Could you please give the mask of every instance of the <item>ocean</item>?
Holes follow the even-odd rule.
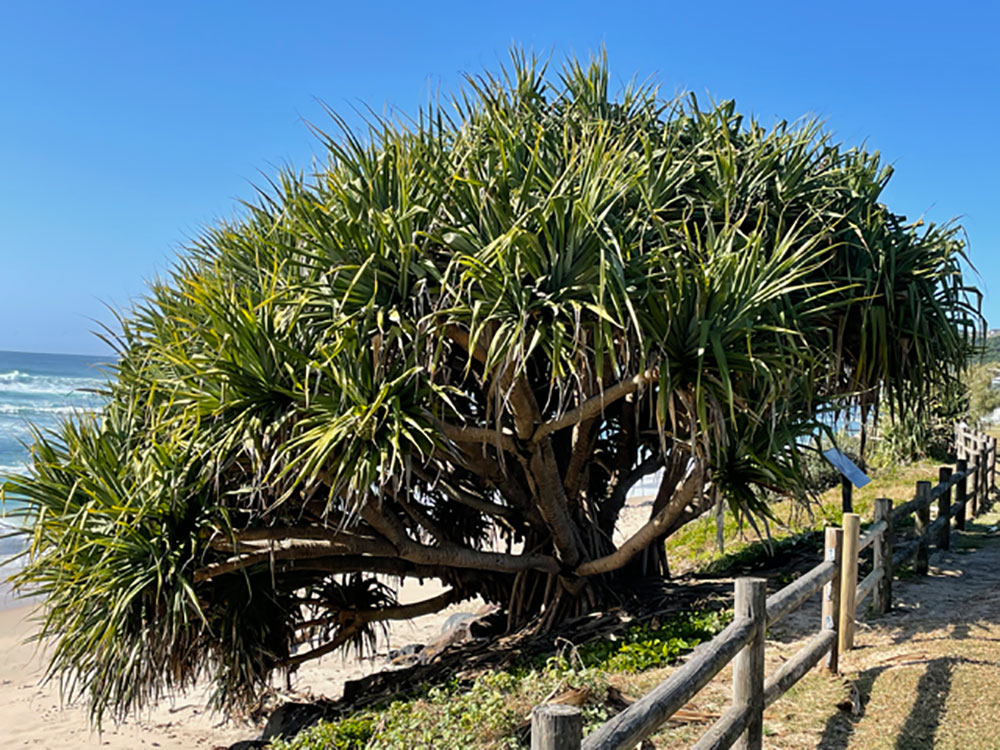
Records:
[[[105,382],[99,366],[109,361],[110,357],[14,352],[0,351],[0,474],[24,473],[29,459],[27,444],[31,439],[30,424],[43,430],[57,428],[62,420],[76,412],[94,410],[100,406],[101,397],[88,391],[101,386]],[[0,539],[0,559],[16,551],[20,545],[20,539]],[[8,507],[17,501],[8,500]]]

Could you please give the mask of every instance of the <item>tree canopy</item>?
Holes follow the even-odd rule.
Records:
[[[607,600],[622,577],[665,574],[663,538],[722,499],[748,512],[766,512],[765,492],[796,489],[799,443],[829,423],[830,412],[874,404],[881,393],[904,411],[955,379],[965,363],[979,323],[978,293],[962,279],[962,229],[908,221],[879,202],[892,170],[873,152],[840,146],[813,119],[764,127],[727,101],[705,105],[692,96],[664,101],[653,86],[630,84],[614,94],[605,60],[569,61],[555,74],[534,58],[516,51],[505,70],[473,77],[448,103],[428,105],[414,120],[372,119],[365,133],[353,132],[332,112],[337,136],[317,131],[327,158],[311,175],[285,169],[236,219],[207,229],[143,299],[121,315],[103,410],[68,420],[59,434],[37,434],[29,477],[8,477],[6,490],[25,499],[31,555],[15,582],[45,594],[44,634],[56,637],[51,670],[89,697],[96,713],[128,711],[207,672],[226,707],[249,701],[271,673],[346,645],[370,643],[381,623],[435,610],[476,594],[503,606],[510,627],[543,626]],[[619,546],[611,536],[629,490],[641,476],[663,476],[647,523]],[[413,605],[399,605],[389,582],[407,576],[440,579],[446,593]]]

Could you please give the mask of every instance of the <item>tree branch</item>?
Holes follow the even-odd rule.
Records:
[[[360,534],[356,531],[338,527],[332,528],[328,526],[308,525],[304,526],[273,526],[235,531],[232,536],[219,534],[211,540],[210,545],[213,549],[227,552],[231,552],[241,548],[252,549],[262,542],[283,541],[288,539],[322,541],[349,546],[358,542],[378,542],[379,538],[366,534]]]
[[[468,354],[481,363],[485,364],[487,357],[486,351],[478,344],[473,350],[470,346],[470,337],[467,331],[455,324],[452,324],[445,327],[445,334],[453,341],[465,350]]]
[[[693,462],[680,482],[676,485],[669,502],[615,551],[607,556],[583,563],[574,571],[575,575],[582,577],[606,573],[621,568],[638,553],[647,547],[668,530],[675,519],[681,515],[685,508],[694,498],[703,479],[703,470],[698,462]]]
[[[531,437],[531,442],[537,442],[555,431],[574,425],[584,420],[598,416],[610,404],[627,395],[636,391],[641,387],[657,377],[657,372],[654,368],[611,386],[595,396],[589,399],[579,406],[563,414],[562,416],[539,425]]]
[[[440,422],[441,430],[446,437],[456,443],[486,443],[513,454],[517,452],[517,448],[512,436],[498,429],[475,426],[466,426]]]
[[[530,492],[524,488],[523,483],[516,479],[509,467],[506,471],[502,469],[495,459],[481,452],[473,453],[465,446],[462,451],[462,457],[465,469],[471,473],[486,479],[493,483],[507,501],[523,515],[528,524],[540,527],[545,525],[530,497]]]
[[[355,635],[366,625],[372,622],[409,619],[436,612],[463,598],[460,593],[453,589],[432,598],[411,604],[367,610],[346,610],[338,612],[332,621],[344,621],[344,625],[330,642],[304,653],[297,654],[278,663],[276,667],[285,669],[296,666],[306,661],[317,658],[337,649]]]
[[[364,622],[400,620],[411,619],[436,612],[449,606],[453,603],[467,597],[463,597],[456,589],[451,589],[434,597],[410,604],[360,611],[356,613],[358,619]]]
[[[349,545],[317,539],[291,539],[287,538],[269,542],[264,547],[255,547],[222,561],[211,563],[194,571],[193,578],[196,584],[229,573],[244,569],[258,563],[276,560],[296,560],[328,557],[346,553],[367,552],[376,555],[390,557],[396,554],[396,549],[390,544],[373,540],[362,545]]]
[[[618,515],[626,501],[628,493],[637,482],[644,477],[656,471],[664,465],[663,458],[659,452],[654,452],[645,459],[621,480],[615,484],[611,495],[602,505],[600,513],[602,526],[609,525],[617,520]]]
[[[449,570],[445,568],[435,568],[417,565],[396,557],[388,557],[364,555],[337,555],[317,558],[281,561],[279,570],[286,572],[312,572],[334,574],[358,572],[366,572],[388,576],[425,578],[440,577]]]
[[[505,389],[510,400],[517,435],[520,440],[528,441],[536,430],[541,418],[540,411],[536,399],[529,386],[525,374],[516,378],[505,374],[501,381],[511,383]]]
[[[318,658],[337,649],[348,641],[362,629],[364,623],[352,622],[339,630],[333,640],[323,645],[304,653],[297,654],[275,664],[275,668],[289,669],[309,660]]]
[[[409,500],[394,494],[393,498],[408,515],[418,524],[422,527],[442,546],[448,546],[454,544],[455,540],[446,532],[442,529],[415,503],[411,503]]]
[[[360,509],[364,519],[381,533],[385,534],[397,549],[402,559],[419,564],[487,570],[504,573],[513,573],[531,569],[552,573],[559,571],[559,563],[549,555],[532,554],[517,555],[495,552],[484,552],[461,546],[441,548],[424,545],[411,539],[397,520],[395,524],[371,505],[367,503]]]
[[[439,477],[435,478],[423,469],[415,466],[413,469],[414,473],[434,488],[439,488],[452,499],[457,502],[487,515],[505,520],[509,525],[514,526],[519,520],[518,515],[514,508],[504,506],[480,498],[459,488]]]
[[[559,473],[550,441],[546,440],[536,445],[530,461],[530,471],[537,485],[535,496],[538,508],[543,520],[551,533],[562,563],[569,566],[575,566],[579,560],[580,552],[574,526],[568,512],[568,505],[562,479]]]
[[[572,499],[576,498],[580,491],[585,475],[584,469],[586,462],[593,452],[593,435],[596,419],[586,419],[573,426],[572,445],[570,458],[564,476],[564,486],[567,498]]]

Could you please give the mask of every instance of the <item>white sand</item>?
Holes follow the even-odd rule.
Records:
[[[13,749],[23,747],[60,749],[101,747],[117,749],[155,747],[175,750],[224,746],[249,736],[244,728],[218,727],[219,720],[210,716],[203,710],[204,696],[188,696],[172,705],[163,705],[143,719],[130,721],[120,726],[107,726],[101,736],[90,728],[86,709],[81,706],[62,706],[58,684],[41,685],[45,662],[33,644],[26,644],[25,640],[35,628],[30,620],[33,608],[28,606],[0,611],[0,743],[0,747]]]
[[[36,627],[32,620],[33,605],[0,610],[0,749],[30,747],[57,750],[76,748],[106,748],[110,750],[155,747],[171,750],[225,747],[239,740],[255,738],[260,728],[227,722],[205,710],[207,690],[192,691],[156,708],[146,716],[118,725],[108,724],[100,735],[90,727],[86,707],[81,705],[62,705],[58,683],[41,684],[47,659],[27,640]],[[386,666],[383,658],[359,661],[355,657],[331,656],[305,664],[294,680],[293,691],[334,699],[341,695],[344,682],[369,674]],[[425,643],[438,635],[445,620],[456,612],[475,611],[483,604],[478,599],[454,605],[435,614],[395,624],[387,643],[379,643],[381,652],[410,643]],[[427,582],[422,586],[413,581],[400,590],[400,600],[405,603],[435,596],[443,590],[436,582]]]

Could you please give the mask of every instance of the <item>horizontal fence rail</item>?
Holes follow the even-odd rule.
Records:
[[[759,750],[762,746],[762,718],[764,709],[774,703],[826,657],[826,669],[837,674],[840,654],[853,648],[856,609],[872,594],[872,613],[882,615],[891,607],[891,587],[895,569],[914,559],[917,574],[926,574],[929,548],[949,549],[952,519],[957,529],[964,529],[966,520],[982,512],[995,487],[997,440],[958,424],[955,435],[956,467],[941,467],[937,485],[918,481],[914,497],[894,508],[891,498],[876,498],[873,518],[863,537],[860,533],[861,517],[854,513],[844,513],[842,528],[826,528],[822,562],[768,598],[764,579],[740,578],[735,581],[734,621],[712,640],[696,647],[682,666],[652,690],[582,739],[582,715],[578,708],[556,704],[537,706],[532,713],[532,750],[631,750],[653,734],[712,680],[728,663],[733,662],[733,705],[723,713],[694,746],[695,750]],[[821,622],[818,632],[772,675],[765,678],[764,648],[766,628],[780,621],[822,590]],[[917,538],[894,546],[894,533],[912,514]],[[872,571],[858,581],[859,556],[871,547]],[[936,502],[937,520],[930,522],[931,508]]]
[[[596,750],[606,748],[631,748],[653,733],[671,716],[697,693],[743,649],[754,631],[754,622],[749,618],[738,618],[713,640],[699,646],[685,664],[658,686],[589,735],[582,744],[583,750]]]
[[[767,626],[770,627],[795,610],[837,575],[839,569],[837,564],[833,561],[828,561],[820,564],[784,588],[767,599]]]

